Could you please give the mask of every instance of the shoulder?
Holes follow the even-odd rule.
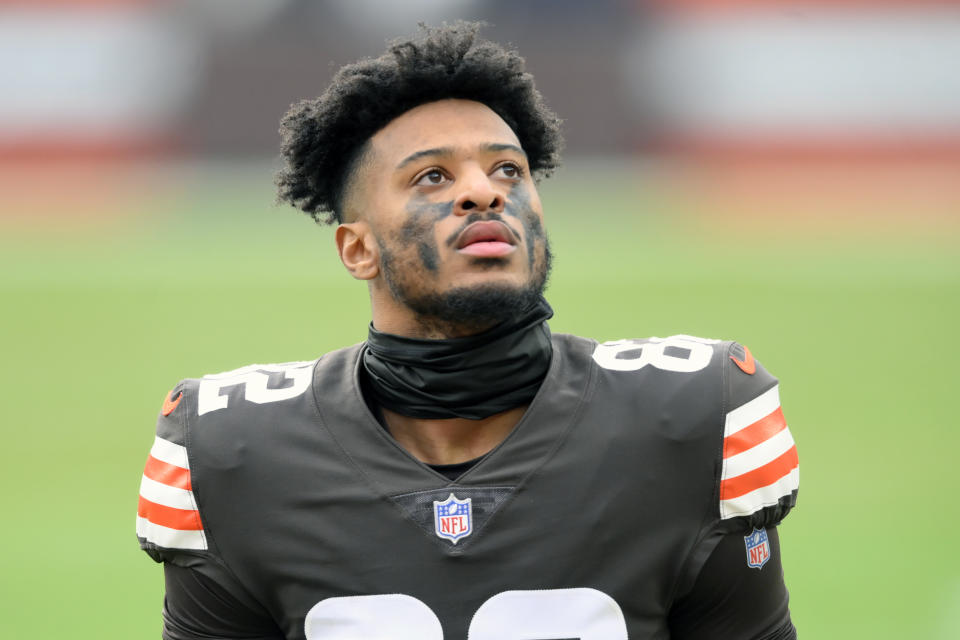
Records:
[[[221,418],[234,423],[243,421],[250,412],[260,413],[265,410],[280,411],[291,408],[297,399],[310,396],[308,392],[317,380],[334,377],[351,379],[353,375],[361,344],[333,351],[313,360],[266,364],[251,364],[229,371],[205,375],[201,378],[184,380],[176,387],[184,393],[185,416],[193,421]]]
[[[592,354],[593,361],[602,368],[611,371],[630,372],[644,370],[688,374],[708,370],[729,348],[731,343],[688,335],[679,334],[663,338],[655,337],[622,339],[597,343]]]
[[[776,525],[795,504],[799,482],[799,464],[796,446],[780,404],[780,381],[764,368],[748,347],[733,341],[676,335],[664,338],[656,337],[599,342],[573,338],[581,350],[590,349],[592,363],[598,368],[598,398],[619,421],[639,425],[662,441],[698,443],[702,461],[709,455],[715,472],[715,517],[731,530]]]
[[[762,367],[747,347],[733,343],[728,359],[733,363],[725,382],[725,408],[723,430],[722,464],[719,488],[719,515],[728,528],[746,530],[777,525],[795,505],[799,486],[799,460],[796,445],[781,405],[779,381]]]
[[[230,371],[206,375],[199,379],[184,381],[188,407],[196,410],[190,412],[198,418],[223,410],[229,410],[230,417],[241,418],[250,405],[266,405],[292,399],[304,394],[310,386],[317,360],[269,364],[252,364]]]
[[[212,491],[222,483],[236,480],[236,475],[272,462],[285,453],[282,430],[294,431],[309,428],[315,415],[313,387],[315,378],[334,375],[350,376],[358,347],[350,347],[327,354],[316,360],[249,365],[229,371],[181,380],[165,397],[156,424],[156,433],[141,480],[137,522],[137,534],[142,548],[158,561],[172,559],[171,550],[182,552],[205,552],[210,548],[208,515],[204,506]]]
[[[730,342],[685,335],[675,335],[666,337],[632,338],[593,343],[589,361],[597,370],[598,388],[606,394],[608,401],[617,402],[636,409],[657,407],[674,418],[669,423],[678,429],[693,425],[702,425],[715,420],[723,405],[724,379],[729,362],[727,355],[731,346]]]
[[[158,562],[173,558],[167,550],[180,550],[187,553],[206,551],[209,547],[198,510],[187,446],[187,435],[185,418],[187,394],[193,395],[189,381],[181,381],[165,396],[156,425],[156,433],[145,464],[141,480],[136,522],[136,531],[141,547]]]
[[[249,455],[255,452],[265,453],[288,432],[303,428],[312,421],[317,411],[317,396],[321,390],[325,396],[336,379],[344,388],[355,386],[355,371],[361,347],[357,345],[328,353],[316,359],[281,363],[248,365],[232,370],[181,381],[171,394],[180,405],[175,409],[191,463],[212,462],[219,468],[243,462],[229,458],[230,453]]]
[[[734,341],[704,338],[682,334],[665,337],[632,338],[601,342],[576,337],[581,349],[590,349],[590,358],[597,367],[608,374],[611,381],[635,392],[640,385],[653,392],[662,392],[671,389],[680,389],[703,396],[706,390],[712,409],[724,412],[746,405],[758,397],[770,391],[769,397],[777,397],[778,380],[763,367],[747,347]]]
[[[732,343],[686,335],[675,335],[667,337],[630,338],[604,342],[575,338],[571,348],[583,354],[579,360],[592,370],[593,386],[591,402],[611,424],[616,424],[651,442],[685,442],[703,452],[717,451],[724,406],[724,384],[727,354]]]

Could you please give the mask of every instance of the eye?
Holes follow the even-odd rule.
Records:
[[[512,162],[507,162],[500,165],[494,170],[494,174],[499,174],[499,176],[512,180],[520,179],[523,175],[523,170],[519,165]]]
[[[444,184],[448,179],[441,170],[434,168],[426,171],[421,174],[415,179],[414,184],[420,186],[434,186]]]

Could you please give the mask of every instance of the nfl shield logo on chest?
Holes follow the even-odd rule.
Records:
[[[433,501],[434,509],[435,532],[437,536],[449,540],[454,544],[472,533],[472,510],[471,499],[459,500],[451,493],[445,501]]]
[[[770,558],[771,552],[767,533],[765,529],[756,529],[749,535],[744,537],[748,566],[754,568],[761,569]]]

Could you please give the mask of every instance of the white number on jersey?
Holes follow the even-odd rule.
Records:
[[[582,640],[627,640],[626,624],[621,608],[611,597],[600,591],[589,588],[519,591],[506,591],[492,597],[481,605],[471,622],[468,636],[469,640],[524,640],[530,638],[578,638]]]
[[[469,640],[512,640],[562,638],[578,638],[582,640],[627,640],[626,624],[620,606],[604,592],[588,588],[501,592],[485,601],[474,614],[468,633]],[[318,603],[308,612],[305,622],[305,636],[309,640],[444,640],[439,620],[425,603],[402,593],[328,598]]]
[[[335,597],[322,600],[312,607],[305,618],[305,634],[308,640],[443,640],[443,633],[439,620],[430,608],[417,598],[402,594],[382,594],[376,595]]]
[[[310,387],[314,363],[310,361],[265,365],[251,365],[229,372],[205,376],[200,382],[198,394],[198,415],[228,407],[229,397],[220,393],[225,388],[244,384],[244,399],[250,402],[262,404],[293,398],[305,392]],[[267,388],[271,373],[284,373],[284,381],[293,381],[290,385],[277,388]]]
[[[602,343],[597,346],[592,357],[597,364],[606,369],[617,371],[636,371],[648,365],[661,370],[682,373],[690,373],[704,369],[713,357],[713,344],[720,341],[684,335],[676,335],[665,338],[652,337],[648,341],[630,340],[621,340]]]

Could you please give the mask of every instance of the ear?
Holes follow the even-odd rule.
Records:
[[[350,274],[355,278],[361,280],[371,280],[379,275],[379,247],[373,234],[365,220],[341,224],[336,228],[335,238],[340,259]]]

